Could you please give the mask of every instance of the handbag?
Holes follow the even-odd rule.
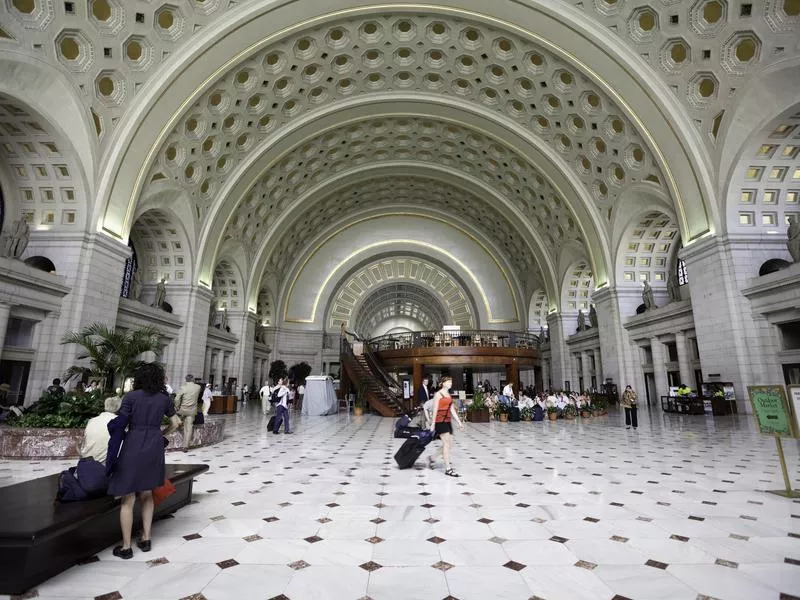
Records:
[[[170,496],[176,493],[177,489],[169,479],[165,479],[164,484],[159,487],[154,489],[152,492],[154,504],[156,507],[166,500]]]

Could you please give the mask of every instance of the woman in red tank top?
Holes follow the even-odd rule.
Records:
[[[433,396],[433,412],[434,418],[429,431],[437,433],[442,442],[439,452],[442,456],[445,467],[445,474],[452,477],[460,477],[451,466],[450,456],[452,443],[452,420],[455,420],[462,432],[464,427],[457,414],[450,392],[453,380],[449,377],[444,377],[441,381],[441,389]],[[429,468],[435,468],[435,457],[429,456]]]

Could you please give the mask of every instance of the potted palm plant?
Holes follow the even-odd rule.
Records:
[[[485,423],[490,421],[490,412],[487,406],[484,392],[480,390],[476,390],[473,396],[472,402],[467,409],[467,421],[475,423]]]
[[[61,340],[62,345],[74,344],[79,347],[78,360],[83,361],[88,359],[89,364],[74,365],[68,368],[62,378],[66,382],[74,378],[81,380],[97,379],[104,390],[111,391],[127,377],[131,376],[143,362],[140,356],[151,351],[157,358],[164,348],[159,329],[149,326],[130,331],[110,328],[103,323],[95,323],[85,327],[81,330],[66,333]]]
[[[548,404],[546,407],[546,410],[548,417],[549,420],[554,421],[558,419],[558,410],[556,406]]]
[[[521,409],[520,412],[521,419],[524,421],[532,421],[533,415],[533,408],[526,406]]]
[[[577,410],[574,404],[567,404],[563,410],[563,414],[564,418],[568,420],[572,420],[576,419],[577,414]]]

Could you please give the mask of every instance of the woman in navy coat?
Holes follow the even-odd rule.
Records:
[[[151,550],[151,527],[154,509],[152,490],[163,485],[165,480],[165,452],[164,435],[174,431],[180,421],[176,418],[174,405],[165,388],[165,372],[159,364],[151,363],[140,366],[134,376],[133,390],[123,398],[119,414],[127,423],[128,429],[112,472],[108,490],[109,495],[121,497],[120,520],[123,540],[123,544],[114,548],[113,555],[129,560],[133,555],[131,544],[134,505],[137,493],[141,504],[143,534],[137,545],[144,553]],[[172,419],[168,431],[162,432],[162,419],[166,415]]]

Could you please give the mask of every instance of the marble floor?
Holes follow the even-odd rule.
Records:
[[[624,429],[618,412],[582,422],[469,424],[455,441],[455,464],[463,477],[446,478],[441,470],[428,470],[424,454],[415,469],[398,471],[392,457],[402,441],[391,438],[392,420],[375,417],[319,417],[296,420],[293,436],[267,434],[263,416],[252,406],[227,420],[227,439],[218,445],[168,457],[171,462],[207,462],[211,470],[195,480],[195,503],[154,524],[152,552],[122,562],[108,550],[38,586],[24,597],[53,599],[242,600],[472,599],[617,600],[792,600],[800,597],[800,500],[788,500],[764,491],[783,487],[773,439],[760,437],[747,417],[678,416],[643,410],[638,431]],[[0,462],[0,486],[63,469],[64,462]],[[798,442],[785,443],[792,478],[800,486]]]

